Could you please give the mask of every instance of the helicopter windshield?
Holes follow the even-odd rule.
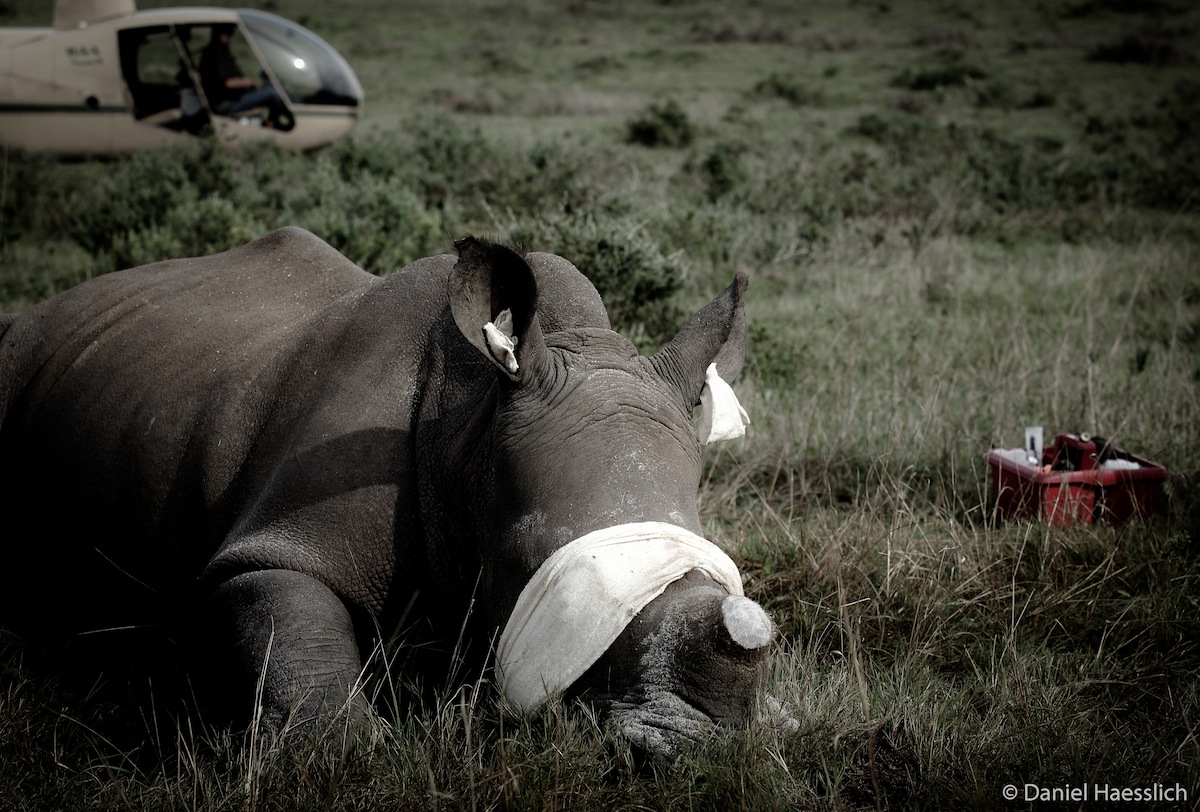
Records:
[[[275,15],[251,9],[239,9],[238,12],[261,55],[290,98],[301,104],[319,104],[357,106],[363,101],[363,90],[354,72],[342,56],[322,39],[303,27]]]

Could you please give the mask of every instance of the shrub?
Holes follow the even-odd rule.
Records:
[[[742,27],[730,22],[725,22],[718,26],[697,24],[693,26],[686,39],[690,42],[707,44],[712,43],[720,44],[743,43],[785,45],[794,43],[795,38],[788,30],[773,24],[761,22],[753,26]]]
[[[419,183],[427,201],[433,205],[438,205],[468,189],[475,189],[478,194],[486,196],[496,187],[497,159],[479,128],[467,129],[454,123],[446,117],[436,116],[418,122],[411,135],[411,151],[407,158],[413,162],[408,171],[416,173],[414,180]]]
[[[439,213],[448,232],[454,234],[479,222],[491,223],[495,208],[517,211],[579,209],[597,206],[606,189],[600,179],[587,173],[597,165],[594,147],[590,152],[568,149],[557,143],[535,143],[525,151],[504,147],[486,138],[477,127],[465,127],[446,115],[423,117],[401,132],[343,139],[327,153],[343,183],[356,183],[364,176],[393,179],[417,193],[427,211]]]
[[[113,256],[118,267],[128,267],[150,263],[169,258],[202,256],[220,252],[252,240],[262,235],[267,229],[227,197],[210,196],[187,200],[186,204],[173,206],[165,212],[161,222],[130,230],[123,235],[115,235],[112,241]]]
[[[1018,104],[1018,107],[1022,109],[1035,109],[1053,107],[1057,102],[1057,98],[1053,93],[1044,90],[1040,90],[1033,93],[1023,101]]]
[[[892,86],[914,91],[932,91],[948,87],[959,87],[966,86],[973,82],[987,78],[987,73],[980,68],[965,62],[956,61],[944,66],[917,71],[907,69],[892,80]]]
[[[761,387],[771,390],[786,389],[795,386],[798,375],[806,366],[804,342],[795,340],[792,325],[785,323],[773,323],[768,320],[759,320],[750,326],[750,335],[747,344],[746,371],[756,379]]]
[[[1152,208],[1177,211],[1196,208],[1195,190],[1200,184],[1200,84],[1191,80],[1182,80],[1174,85],[1157,104],[1153,111],[1130,119],[1097,115],[1088,117],[1084,133],[1085,142],[1090,151],[1086,158],[1096,182],[1108,191],[1110,197]]]
[[[1015,94],[1010,85],[1000,80],[991,80],[982,85],[975,93],[975,103],[977,107],[988,108],[1010,109],[1017,105]]]
[[[1163,2],[1159,0],[1085,0],[1068,6],[1061,12],[1063,17],[1081,19],[1108,12],[1120,14],[1160,14],[1171,9],[1170,0]]]
[[[18,156],[16,160],[10,158],[4,161],[4,182],[2,191],[4,239],[11,240],[26,236],[36,239],[70,230],[77,215],[99,204],[103,198],[93,190],[105,187],[109,181],[107,172],[98,164],[83,161],[73,165],[62,164],[52,155],[33,153]]]
[[[653,104],[644,109],[629,121],[627,127],[627,142],[652,147],[680,147],[689,145],[694,140],[694,128],[685,110],[675,100],[668,100],[661,104]]]
[[[454,235],[495,229],[495,210],[512,211],[516,216],[590,209],[617,211],[629,204],[607,197],[603,171],[587,164],[592,153],[542,143],[526,149],[498,147],[477,130],[461,126],[445,116],[431,116],[397,133],[348,138],[317,154],[294,154],[267,145],[249,146],[230,154],[208,138],[174,148],[107,160],[63,164],[35,156],[16,162],[8,185],[24,191],[5,197],[3,214],[7,238],[34,241],[68,238],[93,258],[92,273],[101,273],[171,257],[196,256],[232,248],[283,224],[306,226],[367,270],[384,275],[420,256],[447,250]]]
[[[1090,61],[1164,66],[1182,64],[1188,61],[1184,54],[1176,47],[1173,33],[1160,28],[1147,28],[1128,33],[1113,41],[1099,44],[1089,51],[1087,57]]]
[[[823,101],[823,95],[780,73],[773,73],[756,84],[753,91],[756,95],[777,98],[781,99],[796,107],[819,104]]]
[[[740,156],[745,151],[742,145],[723,142],[716,145],[700,164],[699,169],[709,199],[714,201],[729,194],[745,180],[745,173],[740,162]]]
[[[977,37],[971,31],[960,29],[929,29],[916,34],[912,39],[912,44],[917,47],[926,48],[975,48],[979,45]]]
[[[868,113],[861,116],[851,131],[903,154],[910,153],[929,141],[931,133],[936,129],[929,121],[921,116],[901,111],[894,112]]]
[[[318,195],[323,204],[297,212],[293,222],[316,233],[362,268],[372,273],[384,275],[400,269],[416,258],[437,252],[447,244],[441,229],[441,219],[437,212],[428,210],[415,190],[398,177],[380,177],[364,174],[347,181],[340,180],[331,169],[318,165],[318,171],[309,183],[310,194]]]
[[[664,255],[658,243],[639,224],[626,220],[589,215],[562,215],[536,219],[514,226],[508,236],[510,242],[558,254],[570,260],[595,286],[603,299],[614,328],[632,337],[645,349],[654,348],[671,337],[681,321],[681,313],[670,299],[680,288],[684,277],[679,255]]]
[[[128,247],[136,232],[156,229],[163,224],[168,214],[178,207],[193,205],[200,197],[191,177],[204,176],[208,163],[193,152],[172,151],[136,153],[127,163],[117,165],[79,195],[79,206],[68,213],[68,230],[77,243],[91,254],[111,253],[116,267],[126,267],[135,263]]]

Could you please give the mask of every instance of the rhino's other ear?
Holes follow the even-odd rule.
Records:
[[[537,286],[533,271],[521,256],[507,247],[472,237],[468,237],[454,242],[460,256],[449,278],[448,294],[451,311],[457,327],[471,344],[512,380],[520,380],[529,369],[537,368],[546,349],[537,317]]]
[[[705,372],[709,364],[715,364],[719,377],[731,383],[740,372],[744,362],[747,329],[744,305],[744,295],[748,285],[748,274],[739,270],[731,284],[718,296],[695,315],[670,342],[651,358],[652,364],[662,377],[672,382],[682,391],[686,405],[690,407],[697,405],[705,382]]]

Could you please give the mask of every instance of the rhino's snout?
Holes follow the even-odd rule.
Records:
[[[732,641],[747,651],[762,649],[770,643],[773,635],[773,625],[768,615],[756,602],[743,596],[730,595],[721,602],[721,610],[723,625]]]
[[[702,588],[703,598],[683,588],[673,595],[673,606],[665,612],[661,624],[646,640],[641,671],[644,682],[611,707],[610,723],[639,750],[664,765],[673,761],[683,747],[702,741],[721,725],[742,723],[750,719],[758,691],[765,677],[770,644],[774,637],[774,626],[766,612],[755,601],[740,595],[717,596]]]

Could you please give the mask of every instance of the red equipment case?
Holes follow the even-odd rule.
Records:
[[[1166,467],[1084,435],[1058,434],[1054,443],[1044,449],[1040,466],[1024,458],[1024,450],[993,449],[987,456],[991,474],[993,508],[1001,515],[1012,518],[1038,518],[1057,525],[1085,524],[1103,520],[1117,525],[1134,518],[1145,518],[1159,511],[1163,501],[1162,486],[1168,475]],[[1124,460],[1127,464],[1136,463],[1137,467],[1118,467],[1102,466],[1106,460]]]

